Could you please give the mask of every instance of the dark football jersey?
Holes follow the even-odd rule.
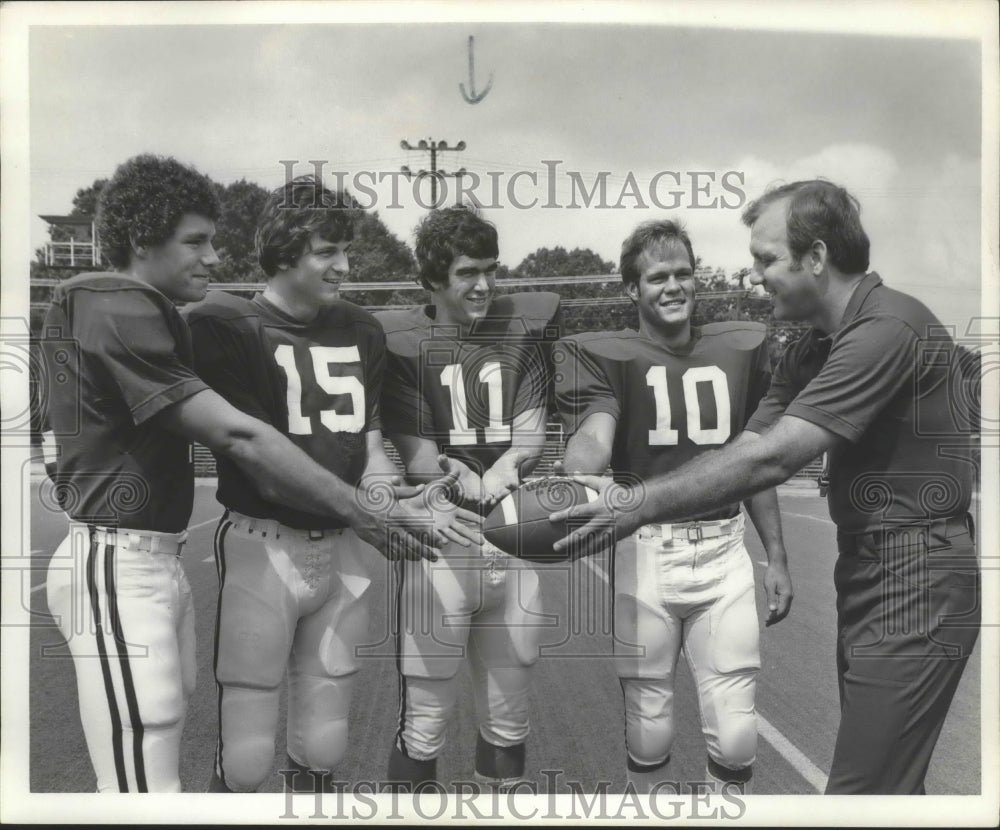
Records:
[[[173,533],[186,529],[193,503],[193,471],[189,440],[159,427],[154,417],[164,409],[207,388],[194,372],[190,333],[170,299],[146,283],[117,273],[79,274],[57,286],[44,321],[42,347],[47,373],[47,414],[59,452],[55,478],[62,507],[76,522]]]
[[[380,391],[385,364],[384,334],[372,315],[351,303],[339,301],[308,323],[297,321],[259,295],[250,300],[215,291],[206,300],[185,310],[194,341],[196,369],[203,379],[237,408],[275,427],[322,466],[352,485],[359,483],[367,463],[367,432],[379,428]],[[262,498],[251,478],[236,464],[224,456],[217,456],[219,482],[218,497],[223,506],[253,517],[274,519],[288,526],[304,529],[336,528],[344,525],[338,520],[302,511]]]
[[[632,482],[671,472],[703,452],[721,446],[740,433],[769,386],[770,374],[765,325],[751,322],[723,322],[692,328],[692,339],[684,349],[670,349],[632,330],[579,334],[562,339],[555,347],[553,361],[557,367],[555,387],[557,405],[568,435],[573,433],[590,414],[606,412],[617,420],[610,467],[619,480]],[[711,515],[735,516],[737,505]]]
[[[460,460],[481,475],[513,444],[512,423],[519,414],[547,405],[549,350],[559,335],[559,296],[553,293],[540,292],[505,295],[495,298],[487,316],[477,321],[467,335],[461,336],[456,326],[435,325],[433,306],[381,312],[377,316],[386,333],[389,354],[382,410],[386,431],[430,439],[447,455]]]

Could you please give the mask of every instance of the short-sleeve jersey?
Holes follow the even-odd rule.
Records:
[[[174,533],[186,529],[193,503],[193,471],[189,440],[159,427],[154,417],[164,409],[207,388],[194,372],[190,333],[170,299],[147,283],[119,273],[80,274],[58,285],[43,324],[42,350],[47,374],[47,414],[59,452],[56,479],[63,508],[75,522]]]
[[[376,315],[386,332],[389,354],[382,410],[386,431],[433,440],[441,452],[460,460],[481,475],[512,445],[514,419],[522,413],[547,406],[551,344],[559,337],[559,296],[551,292],[501,295],[492,302],[487,316],[477,321],[463,337],[455,326],[435,325],[433,306],[382,312]]]
[[[372,315],[349,302],[337,301],[308,323],[299,322],[259,294],[251,300],[219,291],[185,310],[194,341],[195,365],[201,378],[236,407],[276,428],[322,466],[353,486],[360,481],[367,462],[367,432],[379,428],[380,390],[385,363],[384,334]],[[343,526],[343,521],[298,510],[263,498],[252,480],[233,460],[217,455],[219,501],[228,508],[253,517],[274,519],[288,526],[304,529],[330,529]]]
[[[884,286],[878,274],[870,273],[857,286],[846,309],[839,329],[829,337],[814,329],[787,348],[776,369],[770,389],[747,428],[762,433],[784,413],[814,423],[845,439],[830,451],[830,485],[828,498],[831,517],[842,532],[869,532],[888,524],[903,524],[962,515],[969,509],[974,470],[971,460],[971,430],[963,426],[961,376],[954,341],[936,317],[917,299]]]
[[[566,337],[554,347],[556,403],[568,435],[573,435],[590,414],[601,412],[611,415],[616,422],[611,461],[612,472],[618,480],[631,483],[671,472],[706,451],[724,445],[741,431],[769,385],[770,375],[765,326],[756,322],[720,322],[692,328],[692,338],[683,348],[669,348],[633,330],[585,333]],[[739,505],[730,505],[699,518],[736,515]]]

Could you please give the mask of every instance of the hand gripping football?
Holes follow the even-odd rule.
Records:
[[[485,516],[482,535],[491,543],[509,555],[537,562],[561,561],[567,558],[567,550],[557,552],[553,550],[554,543],[568,534],[567,521],[550,522],[549,514],[595,500],[599,497],[597,492],[569,478],[561,477],[546,477],[527,481],[516,490],[506,496]]]

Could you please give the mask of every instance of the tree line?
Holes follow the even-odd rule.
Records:
[[[503,280],[513,277],[528,279],[608,274],[608,282],[566,284],[555,287],[564,300],[595,300],[591,303],[571,303],[563,309],[563,324],[566,333],[639,327],[635,305],[621,300],[626,296],[615,264],[590,249],[556,246],[536,249],[513,268],[501,264],[498,271],[498,290],[505,293],[512,291],[552,290],[549,285],[506,287]],[[349,292],[348,299],[362,306],[411,305],[426,301],[426,293],[415,280],[416,261],[411,248],[388,229],[375,210],[359,210],[351,252],[349,281],[371,283],[413,280],[414,288]],[[770,299],[746,292],[748,267],[729,275],[722,269],[706,266],[699,257],[694,274],[701,297],[696,301],[694,324],[731,320],[752,320],[767,324],[771,360],[776,362],[786,347],[803,333],[807,327],[774,320]],[[254,231],[269,191],[244,178],[227,185],[215,183],[222,208],[214,244],[221,258],[213,274],[214,283],[263,282],[254,249]],[[98,198],[107,179],[99,178],[91,185],[76,192],[68,216],[94,217]],[[44,249],[38,249],[30,266],[31,280],[65,278],[86,269],[71,270],[46,266]],[[959,358],[963,377],[978,390],[980,355],[959,345]],[[50,227],[50,240],[63,243],[73,237],[79,242],[91,242],[89,226]],[[31,290],[33,333],[38,331],[50,290],[33,284]],[[727,291],[727,296],[712,296]]]

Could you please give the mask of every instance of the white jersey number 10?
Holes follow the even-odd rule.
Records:
[[[449,389],[452,416],[454,428],[449,431],[449,442],[453,445],[472,445],[477,443],[477,430],[469,424],[468,407],[462,364],[452,364],[444,367],[441,374],[442,385]],[[511,426],[503,424],[503,389],[500,362],[491,361],[483,364],[479,369],[478,380],[486,386],[488,424],[483,430],[485,443],[505,442],[511,440]]]
[[[682,376],[684,402],[686,411],[687,433],[691,441],[699,445],[715,445],[724,443],[731,435],[729,393],[725,373],[717,366],[690,367]],[[667,371],[665,366],[651,366],[647,372],[646,377],[647,384],[653,388],[656,411],[656,428],[649,431],[649,444],[654,446],[677,445],[679,441],[678,429],[674,429],[667,385]],[[715,400],[717,420],[715,428],[705,430],[702,426],[701,413],[697,392],[697,383],[709,383]]]

